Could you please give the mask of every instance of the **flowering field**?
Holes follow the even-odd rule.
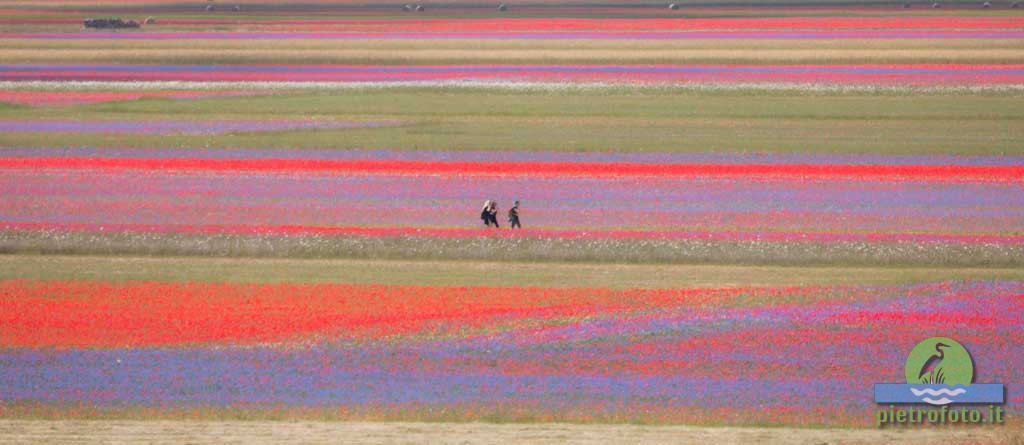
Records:
[[[947,282],[909,286],[636,290],[320,285],[245,285],[172,283],[30,282],[16,280],[0,282],[2,380],[0,398],[10,403],[25,401],[71,405],[74,416],[135,407],[151,411],[197,407],[226,410],[267,408],[297,415],[305,412],[332,417],[378,419],[695,422],[809,425],[869,425],[872,421],[871,384],[900,380],[904,353],[919,339],[956,325],[959,340],[969,344],[977,365],[991,381],[1010,382],[1021,379],[1020,346],[1011,336],[1024,319],[1020,282]],[[1013,398],[1006,408],[1015,414],[1021,407]]]
[[[401,4],[316,0],[298,5],[255,0],[234,8],[207,2],[18,1],[0,7],[0,442],[9,419],[276,419],[623,423],[858,428],[874,426],[873,383],[900,382],[907,351],[921,339],[942,334],[964,343],[976,363],[977,381],[1007,384],[1008,426],[1020,425],[1024,351],[1018,338],[1024,315],[1024,17],[1011,5],[959,2],[940,8],[820,3],[794,6],[632,5],[628,2],[538,3],[504,9],[456,0],[402,13]],[[133,30],[83,30],[84,17],[155,20]],[[480,211],[484,200],[497,200],[499,228],[484,226]],[[519,200],[522,229],[510,229],[506,211]]]
[[[326,18],[302,17],[293,19],[193,18],[160,20],[157,29],[125,32],[4,32],[0,28],[0,81],[175,81],[204,82],[279,81],[308,82],[493,81],[655,83],[771,83],[885,85],[998,85],[1021,84],[1021,28],[1024,23],[1018,16],[825,16],[698,18],[667,17],[653,18],[520,17]],[[210,32],[209,27],[236,26],[238,30]],[[11,22],[46,20],[13,17]]]
[[[1012,29],[1024,26],[1024,19],[1016,15],[979,17],[960,16],[816,17],[670,18],[520,18],[514,17],[492,18],[392,18],[386,19],[360,18],[279,18],[269,16],[253,19],[230,17],[196,18],[170,18],[160,21],[161,25],[207,27],[221,25],[277,27],[298,31],[325,30],[363,32],[436,32],[491,31],[498,29],[505,31],[631,31],[783,29],[787,30],[850,29]],[[0,24],[81,24],[80,18],[12,18],[0,19]]]
[[[1015,157],[974,158],[959,164],[955,158],[916,156],[873,165],[871,157],[754,156],[749,158],[693,155],[567,155],[554,153],[360,152],[219,151],[202,158],[187,150],[162,151],[15,149],[0,157],[3,241],[6,248],[80,252],[118,250],[128,254],[170,249],[180,253],[237,254],[232,242],[270,254],[276,249],[295,254],[296,239],[308,256],[373,255],[414,257],[433,249],[431,257],[537,259],[569,259],[578,254],[609,261],[751,260],[804,263],[876,261],[939,264],[1020,264],[1024,215],[1024,162]],[[477,216],[482,189],[492,197],[523,200],[527,206],[526,230],[519,232],[484,229]],[[121,232],[133,234],[131,240],[108,238]],[[40,234],[55,234],[50,242],[41,241]]]

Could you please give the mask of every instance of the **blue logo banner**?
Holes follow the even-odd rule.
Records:
[[[978,384],[949,386],[943,385],[876,383],[875,388],[875,403],[926,403],[934,405],[944,405],[952,403],[1002,403],[1004,399],[1004,390],[1002,384]]]

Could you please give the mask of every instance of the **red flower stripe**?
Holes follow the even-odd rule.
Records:
[[[492,325],[497,320],[592,316],[602,312],[648,308],[669,305],[697,306],[727,303],[742,292],[771,295],[786,291],[782,288],[766,290],[640,290],[454,287],[317,284],[262,284],[134,282],[125,284],[79,281],[29,282],[17,280],[0,282],[0,347],[118,347],[230,342],[240,344],[299,340],[321,336],[340,338],[375,338],[416,333],[442,322],[462,329]]]

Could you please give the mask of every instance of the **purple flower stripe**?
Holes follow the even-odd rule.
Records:
[[[288,175],[249,173],[243,175],[177,172],[11,171],[0,173],[0,220],[8,223],[188,225],[246,225],[476,227],[478,205],[486,198],[521,199],[525,204],[523,216],[533,229],[701,229],[773,231],[849,231],[854,238],[858,232],[889,232],[951,234],[1024,234],[1024,185],[1013,183],[992,184],[837,181],[757,181],[741,179],[646,178],[642,181],[608,178],[511,178],[414,175]]]
[[[317,121],[141,121],[0,121],[0,132],[69,133],[147,134],[217,134],[239,132],[283,131],[311,129],[371,128],[400,125],[400,122],[388,121],[350,122]]]
[[[508,81],[584,82],[628,82],[777,83],[923,85],[987,85],[1024,83],[1024,65],[947,65],[632,65],[461,65],[425,66],[292,65],[0,65],[0,80],[101,81],[191,81],[364,82]]]
[[[924,65],[920,66],[882,65],[714,65],[481,65],[403,66],[339,65],[128,65],[124,64],[110,65],[43,65],[25,64],[21,65],[0,65],[0,74],[10,71],[31,72],[63,71],[70,72],[127,72],[152,73],[190,73],[194,72],[237,73],[295,73],[378,74],[383,75],[472,73],[487,74],[522,74],[543,73],[562,74],[583,73],[662,74],[693,73],[723,74],[736,73],[771,73],[794,74],[818,73],[827,74],[862,74],[955,75],[966,71],[975,75],[1024,75],[1024,67],[1017,65]]]

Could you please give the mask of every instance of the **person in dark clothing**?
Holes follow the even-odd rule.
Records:
[[[486,200],[482,208],[480,217],[484,222],[486,227],[490,227],[491,221],[490,211],[491,207],[491,200]]]
[[[490,223],[494,225],[495,228],[500,228],[497,217],[498,212],[497,201],[490,201],[490,206],[488,211],[489,219]]]
[[[519,216],[519,209],[520,203],[517,199],[512,207],[508,210],[508,220],[510,225],[512,229],[519,228],[521,229],[521,226]]]

